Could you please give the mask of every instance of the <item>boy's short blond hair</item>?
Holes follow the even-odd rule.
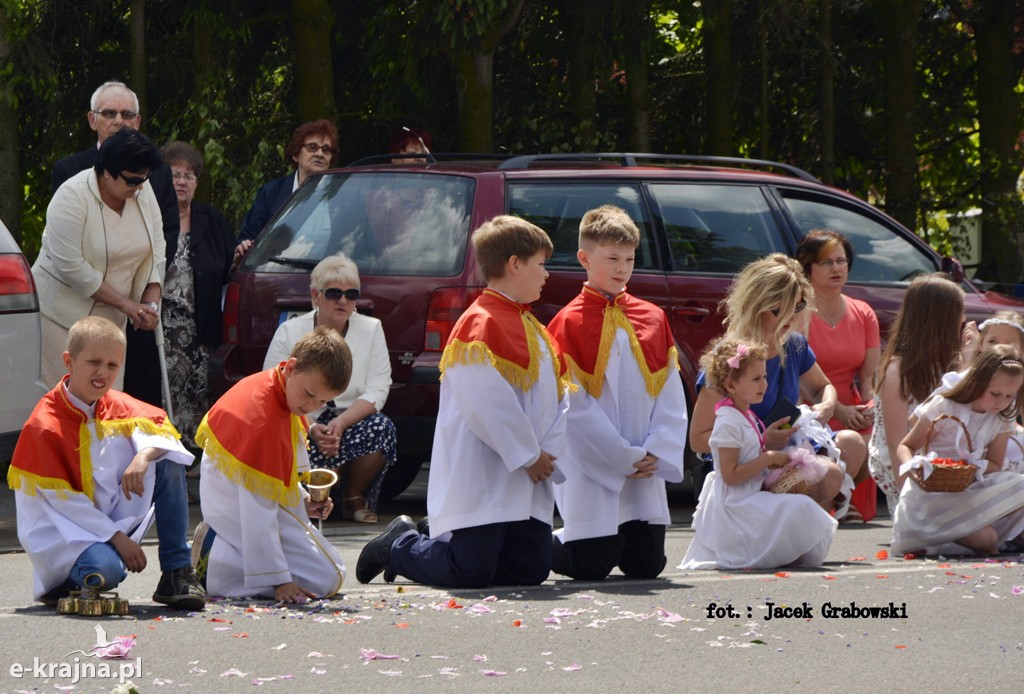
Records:
[[[622,244],[637,248],[640,243],[640,233],[638,227],[629,215],[621,208],[611,205],[604,205],[586,212],[580,222],[579,239],[580,248],[592,248],[598,245],[611,244]]]
[[[472,241],[475,250],[478,267],[486,280],[498,279],[504,276],[507,263],[512,256],[525,260],[541,252],[550,257],[554,247],[546,232],[530,222],[514,216],[502,215],[487,221],[473,232]]]
[[[126,346],[126,338],[123,332],[118,326],[108,319],[100,316],[88,316],[75,322],[69,330],[66,351],[73,357],[77,356],[89,343],[99,341],[106,341],[118,343],[124,350]]]
[[[348,386],[352,371],[352,357],[350,349],[340,334],[336,330],[321,325],[297,341],[291,353],[291,358],[295,359],[293,371],[315,372],[320,374],[329,389],[343,392]]]

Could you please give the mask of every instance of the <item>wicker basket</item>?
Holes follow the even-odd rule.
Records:
[[[940,492],[947,493],[964,491],[976,478],[977,466],[964,461],[940,458],[936,458],[932,463],[932,472],[927,479],[914,479],[925,492]],[[968,449],[973,449],[971,435],[962,421],[953,415],[941,415],[931,422],[928,431],[926,446],[930,443],[936,423],[944,419],[949,419],[957,423],[962,429],[966,438]]]
[[[806,481],[801,478],[796,467],[790,467],[778,480],[770,490],[773,493],[780,494],[784,493],[805,495],[809,493],[809,487]]]

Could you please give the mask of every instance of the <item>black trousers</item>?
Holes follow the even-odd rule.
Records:
[[[551,557],[551,526],[532,518],[524,521],[498,523],[459,529],[452,532],[450,541],[442,542],[410,531],[395,540],[388,562],[391,569],[400,575],[422,584],[458,588],[480,588],[505,585],[539,585],[548,577]]]
[[[651,524],[645,521],[629,521],[620,525],[616,535],[578,540],[563,543],[559,537],[553,537],[552,571],[579,580],[600,580],[606,578],[617,565],[627,578],[640,579],[656,578],[663,570],[667,562],[664,549],[666,526]]]
[[[158,407],[165,407],[162,401],[162,389],[159,358],[153,331],[134,329],[129,322],[126,328],[127,347],[124,380],[124,392],[138,399]]]

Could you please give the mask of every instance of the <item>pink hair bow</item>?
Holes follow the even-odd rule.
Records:
[[[727,360],[727,365],[734,370],[740,368],[742,358],[746,356],[748,352],[748,348],[744,343],[738,344],[736,354]]]

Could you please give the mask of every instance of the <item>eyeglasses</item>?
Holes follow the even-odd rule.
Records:
[[[100,110],[92,110],[93,113],[111,121],[119,115],[126,121],[131,120],[137,117],[139,113],[129,110],[104,109]]]
[[[172,178],[174,181],[183,180],[187,182],[195,182],[198,178],[192,173],[172,172]]]
[[[303,149],[310,153],[316,153],[322,150],[326,155],[330,156],[337,152],[336,148],[329,144],[323,144],[323,145],[313,142],[302,144]]]
[[[126,185],[133,188],[138,187],[145,183],[150,177],[148,173],[144,176],[125,176],[123,172],[118,175],[125,181]]]
[[[803,311],[807,307],[807,302],[802,300],[795,306],[794,310],[794,314],[797,314]],[[781,307],[779,308],[771,309],[770,311],[774,317],[778,318],[781,311]]]
[[[826,268],[841,267],[845,267],[849,265],[849,259],[845,257],[841,258],[831,259],[815,262],[814,264],[820,267]]]
[[[354,302],[360,298],[360,290],[357,288],[352,288],[343,290],[338,288],[328,288],[319,291],[327,300],[337,302],[343,297],[350,302]]]

